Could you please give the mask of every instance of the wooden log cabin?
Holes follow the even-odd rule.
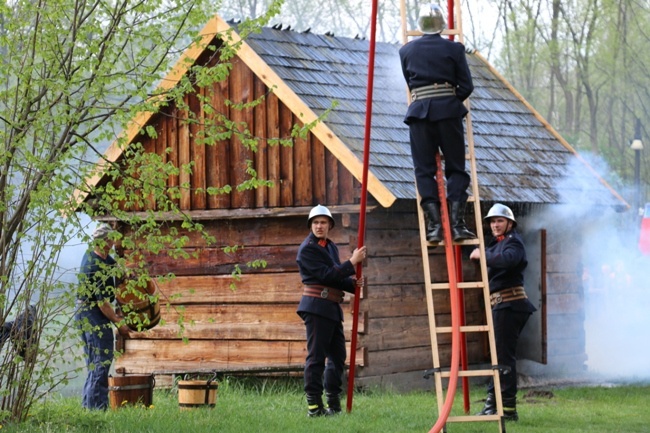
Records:
[[[282,30],[276,26],[248,36],[240,47],[228,79],[187,97],[187,106],[201,117],[202,106],[197,95],[209,95],[212,109],[246,122],[255,136],[263,137],[256,152],[243,148],[234,138],[210,146],[199,143],[200,124],[188,124],[183,110],[171,105],[156,113],[143,113],[126,133],[130,143],[142,142],[146,152],[152,152],[177,166],[193,162],[193,171],[168,178],[167,187],[188,183],[191,188],[182,190],[177,203],[184,214],[201,222],[217,242],[208,246],[199,235],[182,230],[180,219],[161,216],[162,227],[188,237],[186,260],[159,254],[148,258],[152,275],[176,274],[174,279],[160,283],[165,324],[122,341],[124,353],[116,361],[117,368],[128,373],[301,371],[306,353],[304,327],[295,311],[302,290],[295,258],[299,244],[308,233],[306,221],[310,208],[318,203],[329,206],[337,223],[332,235],[345,260],[357,244],[368,50],[368,41]],[[554,226],[527,223],[537,210],[598,196],[596,206],[627,206],[623,199],[598,177],[570,146],[478,53],[469,53],[468,58],[476,89],[470,98],[483,213],[496,201],[510,205],[518,216],[520,229],[531,242],[528,290],[540,310],[529,325],[521,356],[560,372],[567,364],[580,371],[585,361],[581,282],[578,231],[569,236]],[[369,255],[364,270],[369,283],[360,300],[359,340],[355,383],[360,386],[387,386],[402,390],[432,387],[421,375],[432,363],[408,131],[402,120],[406,106],[406,94],[395,44],[377,44],[366,236]],[[213,196],[203,193],[207,188],[238,184],[245,179],[246,161],[251,161],[260,178],[272,180],[273,186]],[[204,46],[225,44],[223,35],[235,26],[216,16],[202,30]],[[171,73],[166,85],[187,73],[189,65],[215,61],[206,50],[189,50]],[[294,138],[292,147],[271,146],[265,139],[290,136],[294,124],[302,125],[317,122],[306,136]],[[486,343],[477,337],[468,337],[469,364],[487,362]],[[467,324],[480,321],[482,296],[466,293]],[[265,268],[246,269],[233,290],[233,267],[258,259],[266,260]],[[241,112],[230,111],[224,101],[248,102],[265,94],[264,103]],[[441,325],[450,321],[447,295],[436,294],[436,308]],[[442,253],[433,249],[435,280],[447,281]],[[114,143],[105,153],[106,160],[119,163],[124,151]],[[465,259],[463,266],[466,280],[473,277],[479,270]],[[139,133],[144,126],[156,128],[156,138],[147,138]],[[178,335],[180,314],[186,319],[184,339]],[[108,182],[101,174],[89,180],[91,186]],[[315,122],[334,102],[338,102],[323,121]],[[441,341],[442,354],[449,352],[449,339]],[[78,193],[77,200],[92,200],[92,194]],[[349,314],[344,324],[349,337],[352,320]],[[245,246],[229,253],[223,247],[232,245]],[[110,222],[115,219],[110,213],[96,218]],[[563,182],[569,172],[580,181]],[[147,207],[123,210],[143,213]]]

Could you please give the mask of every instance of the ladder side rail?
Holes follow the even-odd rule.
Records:
[[[494,327],[490,302],[489,281],[485,256],[485,240],[483,230],[483,223],[480,205],[480,193],[478,183],[478,176],[477,172],[473,131],[470,96],[464,103],[468,111],[466,118],[466,137],[469,156],[471,185],[476,229],[476,234],[479,241],[481,279],[483,282],[483,295],[485,310],[486,321],[489,330],[488,335],[488,342],[490,354],[490,361],[492,366],[498,365]],[[499,370],[493,368],[493,380],[495,392],[495,398],[497,405],[497,414],[501,417],[499,423],[499,427],[502,432],[506,432],[503,419],[503,407],[501,395],[501,390]],[[454,4],[455,28],[457,29],[460,43],[464,44],[464,39],[463,22],[461,18],[461,2],[458,0],[453,0]]]
[[[438,345],[438,333],[436,327],[436,317],[435,308],[433,300],[433,293],[431,277],[431,270],[429,258],[429,244],[426,239],[427,238],[421,234],[426,233],[425,227],[426,223],[423,211],[419,204],[421,197],[417,192],[417,204],[420,235],[420,240],[425,288],[429,326],[430,339],[432,350],[432,358],[434,370],[434,384],[437,391],[442,389],[442,376],[439,372],[441,367]],[[444,403],[442,392],[437,392],[437,400],[438,408],[442,408]]]
[[[436,327],[436,315],[434,306],[430,264],[429,257],[429,245],[424,235],[422,234],[426,233],[426,223],[423,211],[420,205],[421,197],[416,187],[416,204],[420,236],[421,255],[422,259],[425,288],[425,293],[427,305],[427,311],[429,322],[429,328],[430,340],[432,351],[432,362],[435,372],[433,376],[438,408],[442,408],[444,404],[444,396],[441,390],[443,389],[442,376],[440,373],[441,366],[439,353],[438,334]],[[407,18],[405,1],[401,0],[400,5],[400,10],[402,25],[402,40],[403,44],[408,43],[409,32],[407,30]],[[407,104],[411,104],[411,93],[406,85]],[[416,185],[415,177],[414,179],[414,185]]]
[[[483,295],[485,310],[486,321],[488,328],[492,332],[488,332],[488,342],[490,354],[490,361],[492,366],[498,365],[498,359],[496,349],[496,344],[491,306],[489,301],[490,297],[489,280],[487,272],[487,265],[485,257],[485,244],[483,228],[483,223],[480,205],[478,179],[475,154],[475,150],[470,103],[469,99],[465,101],[468,112],[466,119],[467,137],[468,150],[470,157],[471,184],[472,194],[475,198],[473,202],[476,225],[476,233],[479,240],[481,278],[484,283],[483,288]],[[497,405],[497,413],[503,416],[503,409],[499,371],[494,369],[493,379],[495,391],[495,398]]]

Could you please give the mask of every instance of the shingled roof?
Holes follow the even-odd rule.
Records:
[[[468,59],[474,80],[475,90],[470,99],[474,142],[481,200],[526,204],[582,203],[592,205],[630,207],[561,136],[478,53],[470,53]],[[304,33],[276,28],[264,28],[258,33],[250,34],[239,48],[238,55],[265,84],[271,88],[283,103],[305,122],[311,122],[337,103],[324,121],[318,124],[311,130],[357,179],[362,178],[369,42],[365,40]],[[399,65],[398,44],[376,43],[370,164],[368,190],[383,206],[389,206],[397,199],[416,199],[407,125],[402,122],[407,102],[406,86]],[[172,87],[198,58],[212,40],[237,26],[216,16],[201,31],[202,43],[188,49],[160,85],[163,89]],[[88,184],[93,185],[101,180],[105,166],[119,158],[123,149],[117,141],[108,148]],[[137,115],[123,134],[130,143],[155,113],[144,112]],[[74,196],[77,203],[85,199],[86,192],[76,190]],[[241,39],[235,34],[228,38],[235,42]]]
[[[550,204],[585,201],[590,204],[619,206],[627,204],[527,102],[478,53],[470,53],[468,59],[476,88],[470,100],[481,200],[534,204]],[[321,115],[336,100],[338,104],[324,122],[361,161],[363,152],[369,41],[365,40],[328,36],[269,28],[265,28],[259,33],[250,35],[245,41],[315,113]],[[403,120],[407,102],[406,88],[399,64],[398,45],[377,42],[371,142],[370,171],[399,199],[415,199],[414,178],[410,153],[408,129]]]

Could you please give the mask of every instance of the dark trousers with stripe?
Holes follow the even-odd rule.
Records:
[[[412,120],[409,124],[411,150],[416,181],[418,191],[421,197],[421,204],[439,201],[436,173],[437,168],[435,155],[440,151],[444,156],[444,171],[447,182],[447,200],[454,202],[465,202],[468,196],[466,191],[470,182],[470,177],[465,168],[465,148],[462,118],[451,118],[437,121],[421,120]]]
[[[307,313],[300,313],[306,326],[307,346],[308,352],[304,372],[304,390],[307,395],[318,396],[322,395],[324,389],[329,394],[339,395],[342,390],[342,381],[346,356],[345,339],[342,322],[334,321],[318,315]]]
[[[501,371],[500,376],[501,394],[503,399],[511,398],[515,398],[517,393],[517,386],[516,353],[519,337],[531,314],[527,312],[516,311],[510,308],[492,309],[493,324],[494,326],[497,354],[498,362],[501,366],[509,367],[509,371]],[[494,394],[494,385],[492,382],[488,387],[488,393]]]

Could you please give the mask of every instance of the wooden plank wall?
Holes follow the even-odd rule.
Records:
[[[305,138],[295,137],[291,147],[271,143],[280,138],[290,138],[294,125],[301,125],[300,119],[273,94],[251,71],[243,62],[236,58],[232,62],[232,70],[227,81],[217,83],[209,88],[196,88],[195,93],[184,97],[188,110],[171,106],[152,118],[151,123],[158,135],[154,139],[143,135],[139,138],[147,152],[156,152],[165,161],[182,168],[178,176],[169,176],[167,187],[181,187],[180,199],[175,200],[181,210],[231,209],[346,204],[358,203],[360,184],[312,133]],[[204,122],[221,115],[232,121],[240,132],[248,131],[247,137],[258,137],[257,150],[248,149],[235,134],[212,145],[203,144],[206,137],[215,136],[216,130],[205,127]],[[249,178],[246,170],[249,159],[259,178],[274,181],[274,187],[235,191],[236,186]],[[226,103],[249,103],[263,95],[264,101],[251,109],[239,110]],[[229,185],[233,188],[232,194],[206,195],[206,189],[212,187],[220,188]],[[137,211],[156,206],[150,200],[144,207],[132,202],[121,206],[124,210]],[[206,115],[198,96],[210,102],[211,108]],[[118,178],[116,184],[123,182]]]
[[[364,273],[368,279],[368,288],[360,308],[367,316],[367,331],[359,335],[359,344],[367,349],[367,364],[357,370],[357,385],[362,386],[388,386],[400,390],[423,389],[432,387],[432,382],[423,379],[422,373],[433,366],[420,246],[418,225],[415,201],[400,201],[389,209],[379,209],[368,215],[366,223],[366,243],[369,249],[369,258]],[[466,312],[468,324],[485,323],[480,305],[481,293],[466,291]],[[451,320],[448,294],[436,292],[434,299],[438,324],[442,326],[449,324]],[[446,266],[442,249],[433,249],[431,257],[433,261],[432,269],[434,282],[447,281]],[[468,341],[470,362],[481,362],[484,356],[483,343],[476,337],[469,336]],[[439,338],[442,365],[449,365],[451,338]],[[477,269],[471,262],[463,261],[465,280],[476,278]]]
[[[217,238],[216,246],[206,247],[195,233],[183,233],[191,238],[186,251],[196,253],[196,257],[184,260],[168,258],[164,252],[148,259],[152,273],[174,272],[178,277],[159,286],[164,298],[169,304],[161,310],[166,323],[125,342],[125,353],[115,364],[130,373],[219,369],[265,368],[302,365],[306,353],[304,327],[295,310],[300,298],[301,288],[295,257],[298,246],[308,232],[304,217],[206,221],[206,229]],[[388,210],[379,208],[368,215],[366,240],[370,253],[364,273],[368,278],[368,285],[360,304],[359,344],[357,378],[359,386],[389,386],[399,389],[428,388],[432,382],[422,379],[422,372],[432,367],[431,352],[417,225],[414,203],[400,203]],[[358,215],[336,215],[337,227],[331,232],[344,261],[356,245]],[[267,268],[247,271],[233,291],[230,287],[232,281],[229,274],[235,264],[262,257],[269,261]],[[467,324],[483,323],[479,295],[467,292]],[[444,325],[450,322],[449,301],[447,294],[436,294],[436,310],[439,314],[438,323]],[[470,362],[482,362],[484,355],[483,342],[471,336],[468,340]],[[446,280],[446,268],[441,251],[433,251],[434,281]],[[448,364],[450,339],[442,337],[440,346],[443,364]],[[184,335],[191,341],[183,342],[178,333],[180,328],[176,321],[182,316],[188,324]],[[348,339],[352,322],[350,305],[344,305],[346,319],[344,323]],[[233,254],[225,254],[221,246],[243,244],[247,247]],[[467,279],[473,278],[475,270],[470,263],[464,263]]]
[[[582,278],[582,256],[575,247],[581,245],[579,234],[572,230],[565,230],[549,227],[547,237],[547,315],[548,337],[548,364],[552,368],[561,370],[565,373],[573,371],[577,372],[584,371],[586,359],[587,361],[584,322],[585,305]]]
[[[216,244],[208,247],[196,233],[180,231],[191,239],[185,250],[198,256],[185,259],[171,258],[164,252],[147,258],[150,271],[155,274],[175,273],[176,279],[158,284],[161,294],[161,313],[165,324],[148,331],[133,334],[131,338],[124,341],[125,352],[116,362],[116,368],[123,368],[129,373],[141,373],[204,370],[208,369],[233,370],[249,368],[294,367],[303,365],[306,353],[304,324],[295,312],[303,289],[295,260],[299,245],[308,233],[305,216],[270,219],[242,219],[205,222],[206,230],[217,239]],[[343,260],[349,256],[350,235],[341,223],[340,216],[335,216],[339,221],[331,236],[339,246]],[[245,262],[263,257],[268,263],[265,269],[246,269]],[[236,264],[240,264],[244,272],[241,281],[234,281],[230,274]],[[246,245],[234,254],[223,252],[223,246]],[[345,329],[349,336],[352,321],[347,321]],[[190,341],[183,342],[180,334],[181,325],[184,329],[183,336]]]

